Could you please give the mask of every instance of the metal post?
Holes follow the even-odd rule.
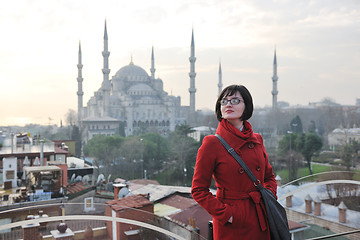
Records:
[[[212,220],[208,222],[208,240],[213,240],[213,221]]]

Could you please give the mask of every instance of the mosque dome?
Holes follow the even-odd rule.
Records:
[[[115,75],[116,78],[125,78],[135,80],[139,80],[144,78],[148,78],[149,76],[144,69],[136,65],[135,65],[131,62],[130,64],[123,67],[118,70]]]

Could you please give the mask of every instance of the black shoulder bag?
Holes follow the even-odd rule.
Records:
[[[261,183],[247,166],[241,158],[229,144],[219,135],[215,133],[215,136],[219,139],[222,144],[227,150],[237,161],[247,174],[253,183],[259,191],[264,201],[265,206],[267,214],[270,231],[271,239],[274,240],[290,240],[290,235],[287,217],[286,212],[284,208],[277,200],[274,195],[270,190],[263,187]]]

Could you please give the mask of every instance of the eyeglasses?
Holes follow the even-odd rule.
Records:
[[[238,98],[233,98],[229,100],[228,99],[224,99],[220,100],[220,105],[225,106],[230,102],[232,105],[238,105],[242,101],[244,101]]]

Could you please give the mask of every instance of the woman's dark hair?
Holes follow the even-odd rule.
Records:
[[[231,85],[223,89],[216,102],[215,111],[218,121],[222,121],[222,116],[220,108],[221,108],[220,101],[221,100],[225,97],[234,95],[237,92],[239,92],[243,99],[245,104],[245,109],[242,116],[239,118],[243,121],[247,120],[252,116],[253,110],[253,102],[252,97],[250,93],[246,87],[242,85]]]

